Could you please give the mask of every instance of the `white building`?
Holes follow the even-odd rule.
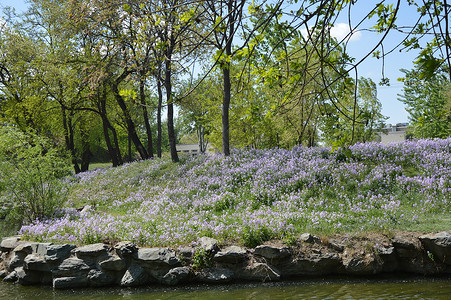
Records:
[[[177,144],[176,147],[177,152],[182,154],[189,155],[197,155],[201,153],[200,149],[199,144]],[[215,149],[208,145],[207,148],[206,153],[207,155],[211,155],[215,153]]]
[[[181,153],[191,155],[195,155],[200,153],[199,144],[177,144],[176,147],[178,153]]]
[[[380,139],[379,141],[383,144],[387,144],[395,142],[401,142],[407,140],[406,133],[408,127],[408,123],[399,123],[397,124],[389,124],[384,128],[383,128],[381,133],[380,134]]]

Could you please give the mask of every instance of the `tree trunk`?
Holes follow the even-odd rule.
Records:
[[[162,121],[161,123],[162,107],[163,96],[162,89],[160,72],[157,79],[158,100],[157,117],[157,155],[160,159],[162,156]]]
[[[71,160],[74,166],[74,170],[76,174],[80,173],[81,171],[76,158],[76,154],[73,137],[73,129],[72,127],[70,118],[67,117],[66,108],[63,106],[61,106],[62,121],[63,125],[64,133],[66,148],[71,154]]]
[[[165,64],[165,84],[167,104],[167,118],[168,136],[171,155],[172,162],[178,162],[179,160],[178,155],[176,149],[176,139],[173,120],[173,111],[172,94],[171,71],[171,66],[170,55],[168,55]]]
[[[230,146],[229,142],[230,140],[229,133],[230,135],[229,126],[229,111],[231,99],[231,90],[230,71],[231,65],[230,60],[228,60],[222,64],[223,78],[223,95],[222,118],[222,123],[223,127],[222,138],[223,144],[222,146],[224,155],[229,157],[230,153]],[[232,17],[229,17],[228,21],[228,29],[229,33],[224,36],[226,39],[225,49],[225,53],[228,59],[231,59],[232,53],[232,45],[233,37],[235,33],[235,19],[232,20]],[[227,7],[229,16],[231,16],[234,10],[233,5],[233,1],[227,1]]]
[[[128,109],[122,96],[119,94],[118,85],[126,76],[126,71],[116,81],[112,83],[112,90],[115,98],[117,102],[123,113],[125,121],[127,126],[128,134],[134,144],[142,159],[148,159],[149,157],[147,152],[145,148],[141,142],[136,132],[136,128],[134,123],[131,117]]]
[[[199,124],[197,132],[198,130],[199,147],[200,153],[204,154],[205,153],[207,148],[207,144],[205,141],[205,129],[201,124],[200,126]]]
[[[92,151],[91,153],[89,146],[89,142],[85,145],[84,143],[83,148],[81,167],[81,171],[84,172],[89,170],[89,166],[92,155]]]
[[[153,148],[152,133],[150,124],[148,114],[145,98],[145,81],[144,74],[140,74],[140,99],[142,107],[142,110],[145,128],[146,128],[147,142],[147,148],[148,154],[150,158],[153,158]]]
[[[106,96],[104,92],[101,99],[99,99],[98,106],[98,111],[102,121],[104,136],[108,151],[109,154],[112,161],[113,167],[115,167],[123,164],[117,137],[117,134],[114,128],[109,121],[107,116],[106,109]],[[109,133],[109,128],[113,135],[115,146],[111,143],[111,139]]]
[[[115,150],[112,145],[108,130],[108,125],[103,116],[102,117],[102,121],[104,137],[107,147],[108,152],[114,168],[115,167],[119,165],[120,165],[118,159],[117,154],[115,151]]]
[[[223,95],[222,118],[222,124],[223,128],[222,133],[222,145],[223,153],[226,157],[230,155],[229,134],[229,111],[231,96],[230,67],[229,63],[226,67],[223,67]]]

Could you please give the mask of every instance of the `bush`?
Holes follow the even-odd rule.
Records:
[[[70,165],[66,155],[48,140],[35,134],[22,132],[16,128],[4,125],[0,130],[0,217],[19,223],[28,223],[37,219],[41,220],[52,217],[57,209],[61,207],[66,198],[66,188],[61,179],[71,173]]]
[[[248,226],[244,226],[241,236],[244,246],[248,247],[249,248],[254,248],[259,245],[263,244],[266,241],[270,240],[273,236],[270,230],[267,228],[263,226],[255,229]]]

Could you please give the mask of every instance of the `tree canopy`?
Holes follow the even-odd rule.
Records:
[[[371,56],[379,58],[383,65],[386,57],[395,51],[417,51],[416,70],[406,72],[406,93],[403,101],[409,106],[413,123],[417,125],[428,120],[424,109],[415,108],[419,92],[412,83],[415,77],[437,90],[442,100],[425,99],[428,104],[439,101],[443,118],[450,117],[445,105],[447,84],[451,79],[449,20],[450,5],[445,1],[407,0],[407,6],[416,8],[415,23],[407,26],[398,22],[402,1],[383,1],[365,6],[367,12],[359,12],[360,20],[351,17],[362,1],[338,0],[331,1],[267,0],[247,1],[243,0],[199,1],[170,0],[152,1],[120,0],[108,1],[92,0],[88,1],[32,0],[27,13],[17,16],[10,10],[4,12],[4,22],[0,23],[0,122],[16,126],[24,132],[36,132],[63,146],[70,154],[76,172],[86,170],[92,159],[108,159],[116,166],[130,159],[160,157],[163,150],[169,150],[173,161],[177,161],[177,133],[196,134],[203,150],[208,143],[228,156],[231,147],[290,147],[297,144],[311,146],[321,143],[338,146],[373,140],[376,131],[384,121],[374,82],[357,74],[359,65]],[[353,33],[366,30],[379,33],[367,53],[358,59],[351,57],[346,49]],[[338,21],[348,20],[349,34],[343,38],[336,38],[330,33]],[[404,38],[392,49],[383,48],[388,35],[393,31],[403,34]],[[447,136],[450,131],[444,129],[433,136]],[[390,84],[382,71],[381,84]],[[179,111],[180,122],[175,121],[175,111]]]

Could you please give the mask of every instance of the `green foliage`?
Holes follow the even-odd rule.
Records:
[[[10,220],[18,222],[31,222],[37,219],[41,220],[52,217],[65,201],[67,190],[61,179],[71,173],[67,157],[61,152],[48,140],[35,134],[25,133],[11,126],[2,126],[0,130],[0,200],[4,208],[3,215]]]
[[[272,232],[267,228],[264,226],[262,226],[256,229],[248,226],[244,226],[241,233],[241,238],[245,246],[249,248],[254,248],[259,245],[263,244],[266,241],[270,240],[273,236]]]
[[[211,253],[210,253],[203,248],[199,247],[201,248],[197,248],[193,256],[192,263],[192,267],[195,269],[200,269],[210,267],[212,266],[212,257]]]
[[[405,73],[405,77],[401,79],[404,83],[403,93],[398,100],[406,104],[406,109],[409,113],[409,117],[411,130],[410,132],[414,137],[421,138],[443,138],[451,136],[451,120],[450,116],[451,98],[451,86],[444,73],[437,73],[431,76],[427,79],[421,79],[418,75],[423,72],[417,69],[411,70],[401,70]]]

